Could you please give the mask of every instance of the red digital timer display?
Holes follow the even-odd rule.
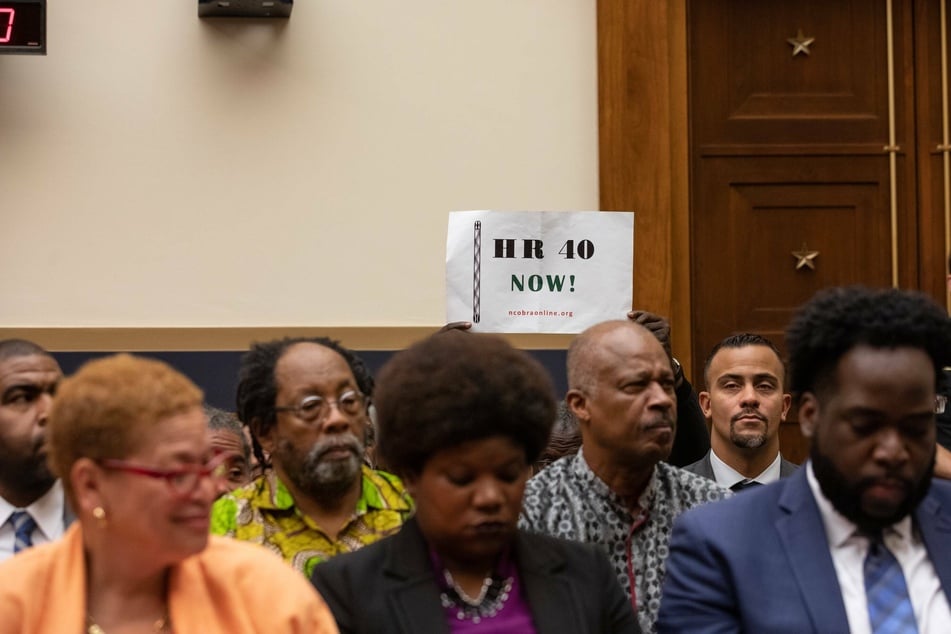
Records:
[[[0,53],[29,53],[42,54],[46,52],[45,31],[45,13],[46,5],[45,0],[26,0],[8,1],[0,0]]]

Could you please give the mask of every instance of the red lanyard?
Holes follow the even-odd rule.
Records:
[[[636,616],[638,608],[637,603],[636,580],[635,572],[633,563],[632,542],[635,531],[642,527],[646,522],[649,516],[647,511],[640,509],[630,527],[626,541],[626,546],[627,572],[629,583],[631,603]]]

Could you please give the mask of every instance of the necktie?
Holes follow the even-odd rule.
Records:
[[[733,491],[737,492],[741,491],[758,486],[761,486],[761,483],[754,480],[744,480],[736,483],[729,488]]]
[[[25,511],[15,511],[11,515],[9,520],[13,527],[15,536],[14,549],[14,554],[32,546],[32,533],[36,526],[35,520]]]
[[[914,634],[918,632],[915,617],[904,577],[900,566],[894,556],[882,542],[880,537],[872,540],[863,567],[868,610],[872,634]]]

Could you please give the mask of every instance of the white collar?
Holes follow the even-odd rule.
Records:
[[[63,531],[65,497],[62,483],[58,478],[46,493],[24,509],[19,509],[0,496],[0,526],[6,523],[13,512],[17,510],[26,510],[35,521],[38,528],[49,541],[56,539],[62,535]]]
[[[712,449],[710,455],[711,466],[714,476],[715,481],[722,486],[729,488],[740,482],[748,480],[747,478],[720,459]],[[778,452],[776,457],[772,463],[758,475],[751,479],[761,484],[769,484],[780,479],[781,456]]]

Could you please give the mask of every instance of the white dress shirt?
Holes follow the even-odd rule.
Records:
[[[725,463],[711,449],[710,456],[711,465],[716,483],[724,487],[729,488],[740,482],[747,480],[747,478]],[[761,473],[751,480],[766,485],[780,480],[781,465],[781,456],[778,452],[773,462]]]
[[[864,584],[863,564],[869,547],[869,539],[859,534],[856,525],[840,514],[822,492],[809,461],[807,467],[807,478],[821,515],[838,581],[842,594],[851,634],[870,634],[871,629]],[[906,517],[883,531],[883,540],[902,568],[920,634],[947,634],[951,629],[951,610],[924,544],[913,526],[911,516]]]
[[[15,507],[0,496],[0,561],[7,559],[14,554],[15,534],[12,524],[8,521],[13,512],[20,510],[26,510],[37,524],[32,534],[32,544],[36,545],[56,540],[64,534],[64,518],[65,498],[61,480],[57,480],[48,492],[24,509]]]

